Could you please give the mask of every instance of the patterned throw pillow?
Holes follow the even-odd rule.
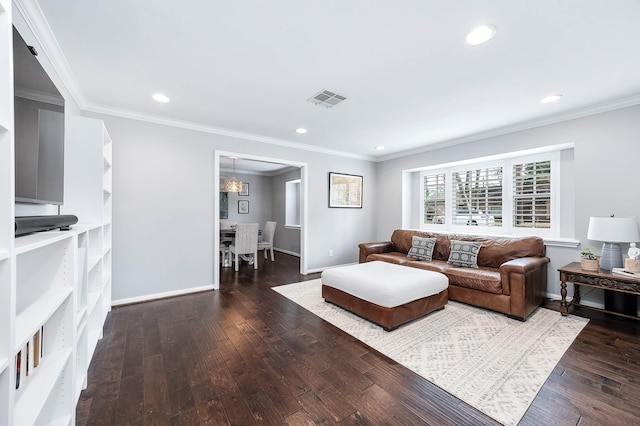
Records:
[[[478,268],[477,259],[482,243],[478,242],[462,241],[452,240],[450,254],[448,261],[449,264],[466,267]]]
[[[412,236],[412,246],[408,253],[408,257],[414,258],[420,260],[424,260],[431,261],[432,259],[433,252],[436,242],[436,238],[425,238],[416,236]]]

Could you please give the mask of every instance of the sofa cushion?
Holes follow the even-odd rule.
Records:
[[[472,268],[460,267],[449,265],[449,268],[442,271],[450,279],[450,285],[455,286],[468,288],[496,294],[502,294],[503,292],[501,277],[499,269],[483,267],[477,268]]]
[[[445,261],[440,260],[424,261],[410,260],[403,265],[408,266],[416,268],[438,272],[443,273],[447,273],[445,272],[453,267]]]
[[[448,263],[453,265],[474,268],[478,268],[477,259],[482,243],[478,242],[464,241],[452,240]]]
[[[433,252],[436,242],[436,238],[424,238],[416,236],[412,236],[412,246],[408,253],[408,257],[420,260],[432,261]]]

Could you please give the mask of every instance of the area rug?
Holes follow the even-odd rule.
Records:
[[[441,310],[389,332],[356,315],[324,301],[321,295],[321,283],[318,279],[272,288],[279,293],[406,367],[504,425],[516,425],[525,413],[546,380],[565,352],[589,320],[574,316],[562,317],[560,313],[539,307],[524,323],[501,314],[451,301]]]

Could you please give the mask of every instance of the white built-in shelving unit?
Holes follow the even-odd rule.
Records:
[[[102,326],[111,307],[111,234],[112,142],[101,120],[75,116],[69,116],[66,121],[65,156],[65,202],[61,210],[62,214],[72,214],[78,216],[80,222],[89,224],[85,234],[78,241],[78,255],[84,262],[82,271],[78,271],[79,279],[83,283],[81,291],[76,297],[80,302],[78,306],[77,335],[77,346],[83,348],[86,340],[87,354],[81,358],[81,362],[87,364],[92,356],[98,341],[102,336]],[[86,371],[82,382],[86,384]]]
[[[13,342],[14,341],[15,305],[15,258],[13,249],[14,239],[14,171],[13,160],[14,156],[13,137],[13,72],[11,0],[0,0],[0,425],[6,425],[13,424],[14,392],[15,383]]]
[[[0,425],[75,424],[75,407],[81,392],[87,382],[87,370],[98,341],[102,336],[103,325],[111,306],[111,214],[112,192],[111,179],[112,145],[102,121],[67,115],[65,125],[65,202],[60,213],[77,215],[80,222],[69,231],[49,231],[15,238],[13,102],[13,72],[11,0],[0,0]]]

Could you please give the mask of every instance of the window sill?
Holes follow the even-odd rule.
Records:
[[[285,230],[286,229],[290,229],[299,230],[301,229],[301,226],[299,225],[284,225]]]
[[[549,247],[577,248],[580,244],[580,241],[571,238],[549,237],[543,237],[545,244]]]

